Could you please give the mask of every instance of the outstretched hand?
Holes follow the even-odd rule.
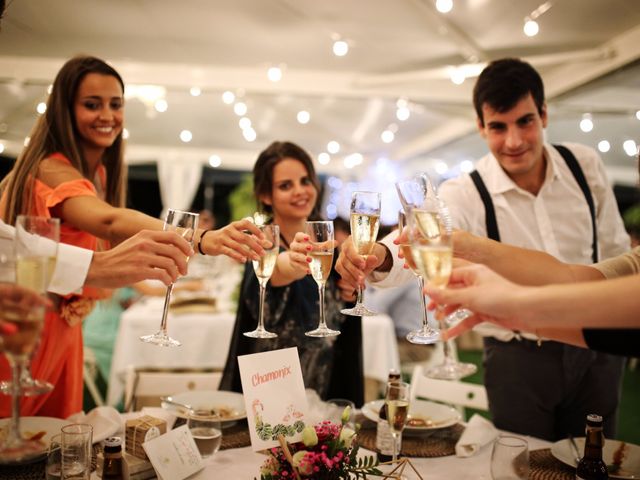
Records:
[[[517,301],[520,296],[525,295],[528,288],[512,283],[482,264],[470,264],[453,269],[447,289],[440,289],[428,284],[425,288],[425,293],[430,296],[432,303],[428,308],[433,309],[436,303],[444,306],[444,314],[449,315],[459,308],[467,308],[474,314],[442,333],[442,339],[447,340],[453,338],[471,329],[476,325],[483,322],[491,322],[509,329],[531,331],[532,327],[517,317]]]
[[[363,287],[366,276],[370,273],[384,261],[384,258],[379,258],[382,252],[386,252],[386,249],[376,244],[372,253],[365,258],[357,252],[352,240],[351,235],[342,243],[340,253],[335,268],[346,284],[351,285],[354,290],[357,286]]]
[[[264,235],[249,217],[241,220],[232,222],[224,227],[208,232],[204,237],[200,239],[202,251],[209,255],[217,255],[224,254],[241,263],[245,263],[248,260],[257,260],[266,253],[260,242],[264,240]]]
[[[86,280],[87,284],[104,288],[118,288],[149,279],[161,280],[167,286],[176,281],[179,275],[186,275],[188,257],[194,253],[188,242],[175,232],[143,230],[123,242],[110,250],[94,253]]]

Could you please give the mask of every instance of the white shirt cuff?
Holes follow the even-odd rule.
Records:
[[[93,251],[67,244],[60,243],[58,247],[58,252],[56,264],[49,288],[50,292],[61,295],[66,295],[74,293],[81,293],[92,259]]]

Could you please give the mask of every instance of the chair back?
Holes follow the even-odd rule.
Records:
[[[126,371],[124,401],[125,412],[137,411],[146,406],[160,406],[160,397],[192,390],[217,390],[222,377],[222,371],[211,369],[195,369],[141,368],[129,367]]]
[[[449,404],[459,408],[466,407],[484,411],[488,411],[488,400],[485,387],[482,385],[459,381],[434,379],[424,376],[423,366],[416,366],[413,371],[411,381],[411,400],[418,398],[423,398]]]

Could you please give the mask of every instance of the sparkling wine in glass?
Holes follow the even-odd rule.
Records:
[[[279,239],[280,235],[278,225],[272,224],[258,226],[265,238],[263,246],[265,253],[259,260],[254,260],[253,263],[254,270],[259,283],[259,316],[258,325],[256,329],[252,331],[243,333],[243,335],[253,338],[276,338],[277,334],[266,330],[264,326],[264,306],[266,290],[266,286],[273,273],[279,251]]]
[[[413,257],[423,277],[438,288],[445,288],[448,283],[452,268],[453,251],[451,226],[443,203],[439,198],[427,199],[419,209],[413,209],[409,217],[409,235],[411,242]],[[474,364],[458,362],[455,358],[449,342],[444,342],[444,360],[442,364],[434,366],[427,370],[426,375],[431,378],[454,380],[462,378],[475,373],[477,368]],[[448,326],[439,306],[436,313],[442,331]]]
[[[44,323],[45,307],[33,305],[25,311],[8,309],[0,312],[1,320],[17,327],[17,332],[7,337],[3,345],[4,351],[11,369],[11,421],[3,443],[0,447],[0,463],[5,463],[25,460],[41,452],[43,446],[40,442],[23,438],[20,429],[20,397],[22,393],[20,381],[23,370],[27,367],[30,356],[36,348]],[[16,226],[15,248],[16,252],[15,262],[16,284],[30,289],[42,295],[46,293],[49,279],[51,262],[46,250],[42,251],[37,248],[38,243],[46,243],[45,239],[28,232],[23,227],[26,217],[19,217]]]
[[[191,245],[193,245],[194,235],[197,229],[199,214],[172,209],[169,209],[166,215],[163,230],[168,231],[175,231],[180,235]],[[167,288],[160,328],[156,333],[149,335],[141,336],[140,340],[144,342],[160,346],[168,347],[181,346],[180,342],[170,337],[167,330],[167,320],[171,297],[174,284],[172,282]]]
[[[324,303],[325,295],[325,286],[332,268],[335,244],[333,221],[311,221],[306,223],[305,232],[309,237],[312,249],[309,255],[312,260],[310,266],[311,274],[318,286],[319,296],[319,327],[304,334],[313,337],[326,337],[339,335],[341,331],[329,329],[326,323]]]
[[[14,242],[15,256],[23,259],[15,266],[21,269],[24,276],[30,268],[31,263],[40,263],[39,257],[44,257],[47,264],[46,281],[45,291],[49,284],[55,269],[59,239],[60,226],[59,219],[24,215],[19,215],[16,220],[16,235]],[[32,378],[29,366],[30,361],[36,350],[34,346],[29,354],[27,365],[22,370],[20,381],[21,396],[32,396],[44,394],[53,390],[53,385],[45,380]],[[7,380],[0,382],[0,393],[7,395],[11,395],[13,381]],[[40,337],[38,332],[38,341]]]
[[[427,315],[427,307],[424,292],[424,279],[414,260],[411,245],[407,240],[407,243],[401,244],[400,247],[406,262],[416,277],[419,289],[419,293],[422,306],[422,326],[417,330],[412,331],[405,336],[409,342],[416,344],[430,344],[436,342],[439,337],[439,332],[434,329],[429,325]],[[405,228],[408,227],[408,220],[405,212],[401,210],[399,213],[398,224],[399,233],[402,234]]]
[[[359,255],[365,258],[370,255],[376,242],[380,222],[381,202],[381,194],[378,192],[369,192],[357,191],[353,193],[350,211],[350,224],[352,241]],[[356,305],[352,308],[340,310],[342,314],[356,316],[371,316],[379,314],[370,310],[364,306],[362,288],[358,285]]]
[[[410,392],[409,383],[398,381],[392,381],[387,383],[385,397],[385,404],[388,422],[393,439],[393,454],[392,463],[396,463],[398,454],[397,450],[398,440],[407,423],[410,403]]]

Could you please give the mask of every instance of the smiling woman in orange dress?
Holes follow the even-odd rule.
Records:
[[[61,241],[94,250],[102,250],[121,242],[143,229],[162,230],[163,222],[136,211],[124,208],[126,184],[126,169],[123,163],[124,85],[122,78],[110,65],[94,57],[80,56],[67,61],[57,75],[47,102],[47,110],[37,121],[31,133],[29,142],[19,156],[13,169],[0,185],[0,214],[7,223],[13,224],[19,214],[61,218]],[[82,409],[82,344],[81,321],[92,308],[95,300],[106,296],[108,292],[86,286],[80,295],[56,297],[54,311],[47,313],[40,347],[32,362],[32,376],[55,384],[53,392],[44,395],[22,398],[21,415],[41,415],[65,417]],[[239,261],[255,258],[264,252],[255,237],[242,232],[248,230],[259,236],[259,231],[246,219],[206,233],[199,229],[195,236],[195,243],[200,251],[210,255],[225,254]],[[0,417],[9,416],[9,399],[3,395],[0,399]],[[3,357],[0,364],[0,378],[9,378],[9,366]]]

